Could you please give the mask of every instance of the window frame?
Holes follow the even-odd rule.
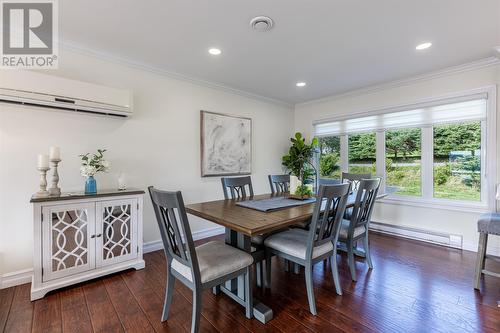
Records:
[[[425,104],[443,101],[450,104],[467,97],[482,93],[486,94],[486,120],[481,120],[481,201],[458,200],[441,198],[434,198],[434,181],[433,158],[434,141],[433,132],[434,125],[417,126],[421,129],[421,179],[422,195],[419,197],[399,195],[389,195],[379,201],[387,204],[434,208],[475,213],[481,213],[496,209],[496,201],[495,197],[497,180],[496,157],[497,153],[496,140],[496,85],[479,88],[427,99],[408,105],[401,105],[352,114],[349,118],[353,119],[373,114],[389,113],[407,110],[411,108],[418,108]],[[385,153],[386,151],[385,134],[387,130],[395,130],[389,128],[370,131],[376,133],[376,176],[382,178],[381,192],[385,194],[386,190]],[[341,171],[348,172],[348,134],[337,134],[340,138],[340,161]],[[346,119],[346,116],[313,122],[312,127],[312,133],[315,133],[315,124]],[[460,123],[459,119],[451,123]],[[406,126],[400,129],[411,128]]]

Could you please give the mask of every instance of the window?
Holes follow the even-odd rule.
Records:
[[[481,122],[464,123],[436,126],[433,129],[433,151],[434,197],[452,199],[477,201],[481,201]]]
[[[393,194],[411,196],[422,196],[421,185],[421,128],[414,128],[412,129],[404,129],[387,131],[385,137],[386,157],[385,161],[386,171],[386,180],[387,192]]]
[[[329,137],[323,137],[319,139],[319,148],[320,152],[319,163],[319,173],[321,178],[334,179],[341,179],[340,152],[340,136],[331,136]]]
[[[351,173],[369,173],[374,175],[376,171],[376,140],[375,133],[366,133],[362,134],[348,135],[348,171]]]
[[[315,134],[320,138],[321,155],[319,159],[321,177],[339,178],[341,172],[370,173],[374,176],[382,177],[384,186],[380,191],[389,194],[388,200],[455,209],[476,209],[482,211],[493,208],[495,204],[494,196],[496,180],[496,154],[495,87],[491,87],[477,90],[466,95],[426,101],[412,106],[373,111],[369,114],[354,118],[348,116],[332,121],[323,121],[314,125]]]

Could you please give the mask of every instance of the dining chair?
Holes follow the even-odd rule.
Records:
[[[379,177],[376,179],[362,179],[359,183],[354,205],[350,219],[343,219],[340,226],[339,238],[339,242],[345,245],[348,256],[348,263],[350,270],[352,280],[356,282],[356,276],[354,256],[354,251],[358,240],[363,240],[364,253],[369,269],[373,268],[369,246],[369,226],[372,213],[381,181]]]
[[[253,258],[250,254],[218,241],[212,241],[196,247],[195,248],[181,192],[174,192],[158,190],[152,186],[148,187],[164,248],[167,264],[167,284],[164,305],[161,321],[167,321],[173,297],[175,280],[179,280],[193,292],[192,302],[193,306],[191,329],[191,333],[198,332],[201,309],[202,291],[212,288],[244,274],[246,318],[251,318],[253,314],[252,293],[250,278],[250,267],[253,262]]]
[[[290,179],[290,175],[288,174],[284,174],[286,175],[268,175],[269,184],[270,184],[271,193],[274,194],[281,194],[287,192],[289,192]]]
[[[340,184],[338,185],[321,185],[314,208],[311,225],[308,231],[300,229],[292,229],[272,235],[266,238],[264,242],[266,249],[266,286],[270,288],[271,276],[271,255],[277,255],[302,266],[305,268],[305,279],[310,311],[313,315],[317,314],[314,294],[312,270],[314,264],[330,257],[333,278],[337,294],[342,295],[341,285],[340,287],[337,265],[337,241],[339,234],[340,226],[349,194],[350,184]]]
[[[226,199],[239,199],[247,197],[247,192],[246,188],[248,188],[248,196],[253,197],[254,195],[252,183],[250,175],[243,177],[222,177],[221,179],[223,190],[225,200]]]
[[[254,195],[251,177],[249,176],[242,177],[222,177],[221,180],[225,200],[231,199],[233,200],[238,199],[242,199],[248,197],[253,197]],[[256,250],[261,250],[261,254],[263,251],[263,243],[266,235],[260,235],[251,237],[251,242]],[[257,261],[256,264],[257,286],[262,286],[263,275],[262,266],[263,255],[261,260]],[[226,233],[226,238],[226,240],[229,236]],[[226,230],[227,233],[232,231]]]
[[[351,191],[355,191],[358,189],[360,181],[363,179],[370,179],[372,174],[368,173],[360,174],[354,173],[342,172],[341,175],[341,183],[351,183]],[[345,213],[344,215],[344,219],[346,219],[350,220],[352,213],[353,209],[352,208],[348,208]]]
[[[341,183],[348,182],[352,184],[351,189],[353,191],[357,191],[357,190],[362,179],[370,179],[372,174],[368,173],[358,174],[354,173],[342,172],[341,177]]]

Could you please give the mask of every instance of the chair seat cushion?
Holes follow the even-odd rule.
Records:
[[[500,213],[486,213],[481,215],[478,221],[478,232],[489,234],[491,234],[500,235]]]
[[[289,255],[302,259],[306,259],[306,255],[308,231],[301,229],[292,229],[278,233],[277,233],[266,238],[264,242],[265,246]],[[318,257],[326,253],[334,251],[332,243],[328,242],[316,247],[313,250],[312,258]]]
[[[195,248],[201,277],[201,282],[203,283],[211,281],[223,276],[234,272],[251,265],[253,262],[253,257],[247,253],[222,242],[215,241],[211,241]],[[191,270],[189,266],[183,264],[175,259],[173,259],[171,268],[183,276],[188,280],[192,282],[193,280]]]
[[[253,236],[251,239],[251,243],[257,245],[263,245],[265,238],[268,235],[260,235],[256,236]]]
[[[339,238],[342,239],[347,239],[350,222],[349,220],[342,219],[341,226],[339,234]],[[358,226],[360,227],[356,227],[354,231],[353,236],[355,238],[361,235],[366,232],[366,227],[364,226]]]

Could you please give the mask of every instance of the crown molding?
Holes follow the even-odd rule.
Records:
[[[217,83],[166,70],[129,59],[98,51],[93,49],[85,48],[73,43],[61,40],[59,44],[62,49],[78,54],[92,57],[131,68],[141,70],[169,78],[179,80],[203,87],[209,88],[244,97],[288,108],[293,111],[295,105],[284,101],[233,88]]]
[[[393,88],[405,86],[420,82],[471,71],[493,66],[500,65],[500,56],[498,57],[490,57],[471,62],[456,66],[450,67],[436,71],[423,74],[399,80],[373,85],[339,94],[329,96],[300,103],[295,104],[295,108],[328,102],[344,98],[358,96],[377,92]]]

